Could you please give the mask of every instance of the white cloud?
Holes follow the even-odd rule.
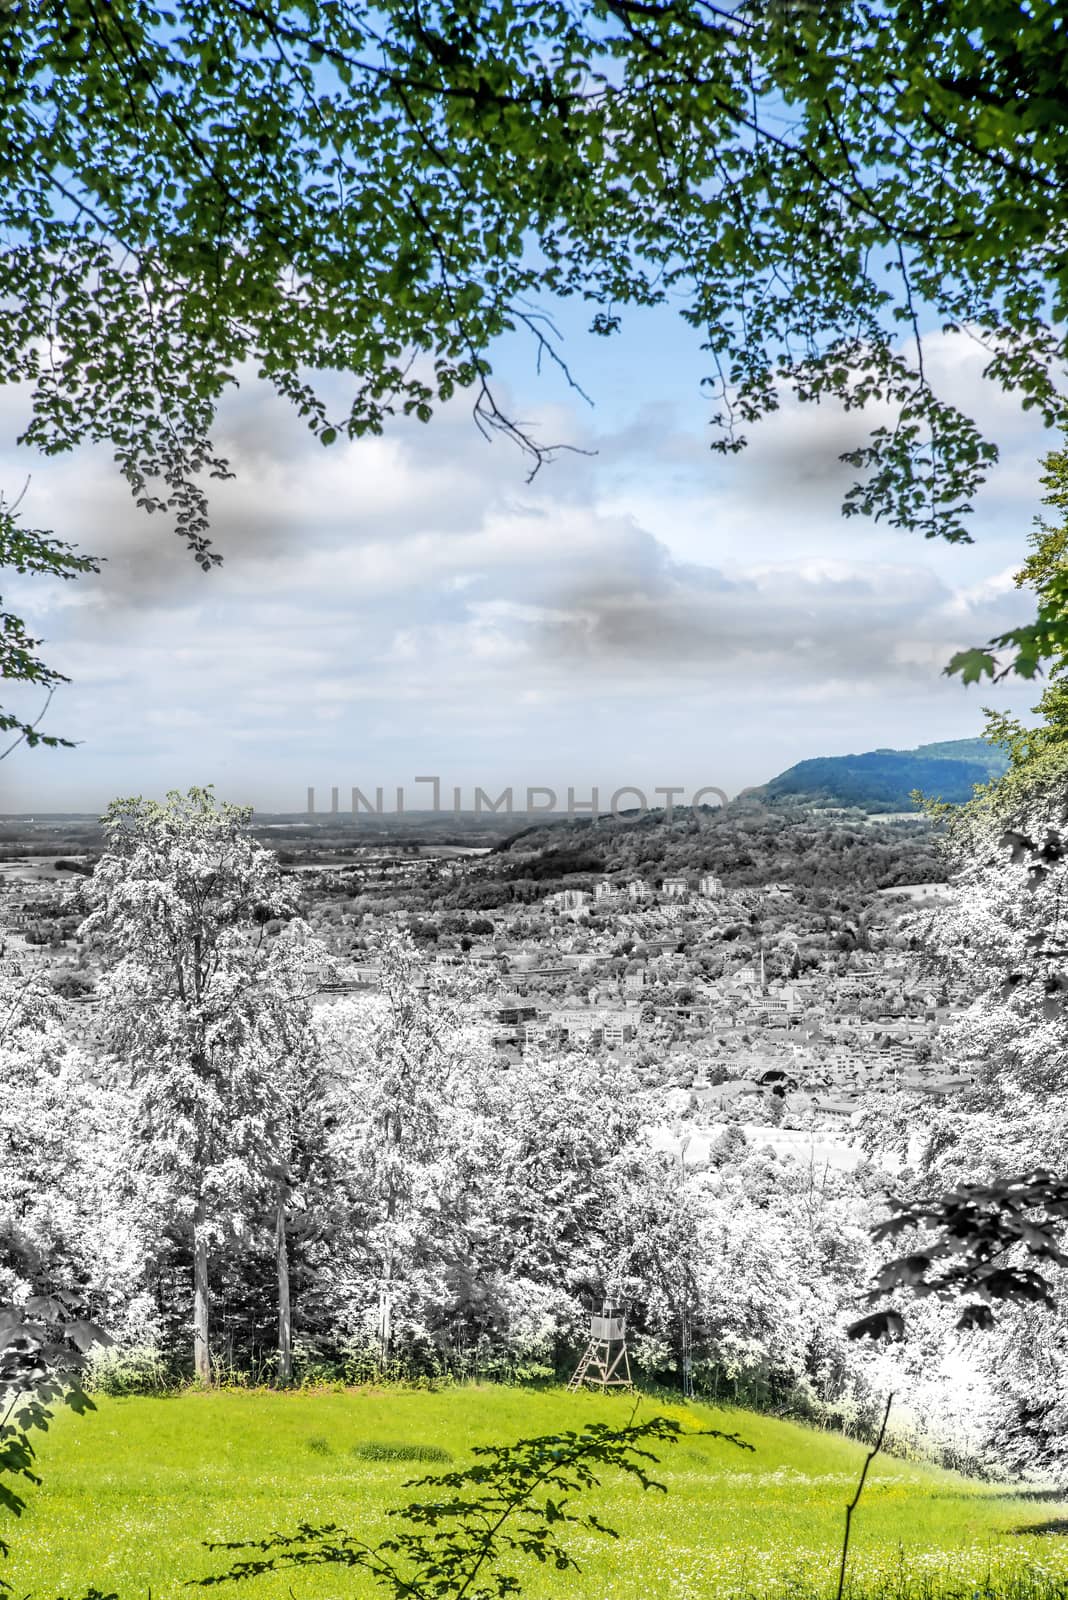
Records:
[[[401,424],[389,438],[323,450],[272,400],[243,389],[218,430],[239,476],[213,491],[224,568],[204,575],[161,522],[137,512],[106,453],[87,451],[36,470],[25,508],[28,525],[46,522],[108,558],[100,575],[69,584],[15,579],[8,597],[49,641],[44,654],[75,681],[57,697],[49,726],[86,740],[75,755],[20,752],[0,769],[9,808],[97,805],[114,793],[220,777],[265,807],[300,805],[306,782],[396,782],[449,765],[455,782],[564,781],[632,781],[757,782],[804,754],[974,733],[983,701],[1030,705],[1033,687],[967,692],[939,675],[949,654],[1023,618],[1028,602],[1010,582],[1034,504],[1034,456],[1049,443],[998,405],[1010,447],[996,495],[1001,525],[1015,534],[953,551],[840,517],[842,417],[790,405],[754,432],[752,451],[734,464],[709,455],[700,432],[675,425],[673,406],[657,399],[603,439],[598,459],[564,458],[525,487],[521,460],[502,443],[487,447],[459,405],[426,429]],[[591,440],[588,420],[562,414],[550,419],[553,435]],[[975,356],[946,353],[952,382],[972,383]]]

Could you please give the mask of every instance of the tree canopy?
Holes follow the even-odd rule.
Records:
[[[148,1204],[189,1236],[193,1255],[193,1349],[198,1380],[210,1382],[210,1257],[231,1234],[247,1233],[267,1190],[275,1208],[281,1269],[295,1106],[311,1085],[310,1004],[322,952],[299,920],[272,853],[248,835],[249,809],[217,803],[210,789],[193,788],[185,796],[173,791],[163,805],[137,798],[114,801],[103,818],[108,849],[80,891],[88,915],[79,930],[108,964],[101,980],[101,1037],[125,1064],[136,1107],[129,1132],[131,1157],[152,1192]],[[286,931],[268,944],[264,925],[275,916],[287,918]],[[289,1292],[284,1269],[279,1303]]]
[[[1068,1266],[1063,1237],[1068,1208],[1062,1107],[1068,1076],[1065,1027],[1068,986],[1063,914],[1068,868],[1065,795],[1068,788],[1068,657],[1061,639],[1068,592],[1068,447],[1044,458],[1045,504],[1061,514],[1056,524],[1039,519],[1015,584],[1031,589],[1038,599],[1038,620],[1032,627],[990,642],[991,653],[1012,639],[1035,668],[1043,657],[1052,659],[1047,686],[1034,710],[1042,720],[1033,728],[1006,714],[987,712],[986,739],[1005,750],[1009,765],[962,806],[931,805],[946,823],[956,899],[931,919],[922,936],[931,970],[967,986],[974,1002],[947,1031],[948,1058],[969,1074],[970,1087],[957,1103],[929,1120],[918,1187],[889,1201],[889,1216],[874,1230],[877,1241],[902,1241],[909,1252],[884,1264],[867,1299],[878,1308],[851,1326],[851,1337],[895,1337],[904,1332],[903,1314],[890,1301],[899,1294],[969,1301],[960,1310],[959,1329],[993,1328],[999,1306],[1031,1306],[1063,1315],[1063,1292],[1048,1269]]]
[[[22,619],[12,613],[0,610],[0,679],[35,685],[45,692],[45,700],[37,717],[31,724],[0,707],[0,735],[14,733],[16,738],[0,751],[0,760],[24,740],[31,746],[41,743],[47,746],[69,745],[72,741],[38,732],[38,726],[57,686],[66,680],[63,674],[48,666],[36,653],[42,641],[29,635]],[[0,570],[8,566],[19,573],[44,573],[68,579],[85,572],[98,570],[98,563],[91,557],[78,555],[71,546],[42,532],[22,529],[18,526],[18,507],[21,495],[9,505],[0,491]]]
[[[923,338],[936,329],[963,330],[984,349],[987,375],[1054,426],[1064,424],[1068,32],[1057,0],[843,0],[832,6],[792,0],[505,0],[488,7],[471,0],[113,0],[8,0],[0,54],[0,381],[29,386],[24,441],[50,455],[92,440],[109,444],[141,507],[166,512],[203,567],[216,563],[204,479],[229,473],[211,438],[220,396],[250,369],[291,402],[322,443],[380,431],[395,413],[426,419],[460,390],[469,393],[478,425],[514,439],[535,469],[555,450],[504,409],[491,367],[500,336],[525,329],[542,355],[563,362],[548,314],[561,297],[585,301],[593,335],[614,335],[635,306],[675,305],[707,356],[712,448],[733,452],[786,395],[877,409],[846,458],[858,471],[843,508],[954,541],[967,540],[971,504],[998,450],[931,379]],[[335,414],[324,374],[344,374],[349,395]]]
[[[1016,587],[1031,589],[1039,599],[1035,621],[996,637],[983,649],[972,648],[955,656],[948,670],[960,671],[965,682],[975,681],[984,675],[1004,676],[1008,668],[999,668],[998,653],[1015,648],[1013,670],[1026,677],[1034,677],[1044,662],[1051,662],[1048,686],[1034,710],[1044,718],[1038,728],[1026,730],[1014,719],[989,715],[988,739],[1008,751],[1015,777],[1005,791],[996,791],[1001,804],[1009,793],[1018,796],[1020,785],[1029,786],[1034,778],[1034,764],[1046,751],[1062,749],[1068,732],[1068,562],[1068,446],[1049,452],[1043,462],[1043,504],[1061,515],[1058,524],[1038,518],[1029,540],[1031,551],[1015,578]]]

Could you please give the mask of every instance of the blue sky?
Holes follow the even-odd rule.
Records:
[[[706,367],[693,333],[665,309],[628,319],[621,337],[603,342],[569,328],[564,353],[596,405],[591,409],[519,341],[499,354],[501,392],[547,443],[563,438],[597,453],[562,457],[527,486],[524,461],[505,441],[483,442],[462,399],[427,425],[400,423],[383,439],[321,448],[289,410],[253,382],[227,400],[215,437],[237,471],[236,482],[213,487],[215,538],[226,565],[204,575],[161,521],[140,513],[102,450],[44,462],[10,446],[23,420],[24,396],[0,390],[0,483],[10,495],[32,474],[23,517],[108,558],[99,578],[10,581],[4,594],[47,641],[46,658],[74,680],[55,698],[47,727],[83,741],[75,751],[18,751],[0,765],[0,810],[99,810],[114,796],[213,782],[220,795],[267,810],[300,810],[308,785],[391,789],[430,772],[465,791],[541,785],[605,797],[621,785],[718,785],[731,794],[804,757],[975,735],[984,704],[1024,711],[1038,696],[1034,685],[967,690],[940,675],[949,654],[1025,617],[1027,602],[1011,586],[1038,503],[1037,461],[1053,441],[1008,398],[980,382],[981,354],[966,337],[931,336],[927,365],[1001,442],[1003,455],[974,519],[975,546],[952,548],[839,515],[850,474],[836,460],[864,431],[858,416],[789,403],[752,432],[748,451],[725,459],[708,451],[710,403],[698,386]]]

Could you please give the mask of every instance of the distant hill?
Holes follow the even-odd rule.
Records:
[[[898,812],[916,809],[909,797],[913,789],[954,804],[971,799],[973,787],[1001,775],[1007,768],[1007,758],[1001,750],[977,738],[923,745],[913,750],[882,749],[838,757],[819,757],[801,761],[750,794],[770,800],[799,797],[818,805],[859,807],[870,812]]]
[[[666,876],[685,876],[692,885],[704,872],[718,876],[728,890],[752,889],[771,884],[791,885],[825,907],[859,906],[874,890],[946,879],[946,862],[938,843],[939,830],[922,817],[902,821],[864,814],[858,808],[833,817],[791,798],[774,806],[738,799],[723,809],[676,807],[670,820],[663,811],[550,822],[518,832],[489,854],[497,869],[491,878],[441,882],[450,909],[484,910],[513,901],[529,902],[558,887],[592,889],[599,877],[641,878],[655,887]]]

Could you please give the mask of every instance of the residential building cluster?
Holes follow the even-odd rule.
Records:
[[[381,851],[358,866],[296,867],[311,922],[321,921],[335,944],[336,971],[320,996],[324,1005],[340,994],[374,993],[380,979],[374,947],[385,927],[409,928],[419,915],[433,924],[422,954],[429,967],[474,969],[483,996],[482,1021],[486,1036],[505,1062],[531,1050],[584,1049],[630,1060],[647,1086],[671,1092],[698,1126],[732,1123],[798,1128],[846,1129],[874,1096],[906,1089],[933,1101],[962,1087],[944,1063],[943,1038],[969,996],[922,974],[918,959],[893,936],[912,899],[874,895],[878,915],[870,937],[845,949],[840,927],[815,937],[804,892],[780,883],[745,889],[728,888],[715,873],[609,874],[580,886],[555,887],[528,902],[501,905],[466,922],[483,930],[476,936],[458,936],[420,886],[489,879],[500,866],[477,851],[443,860]],[[54,933],[61,886],[50,862],[35,862],[31,871],[0,863],[0,959],[9,971],[76,966],[85,956]],[[348,912],[338,912],[339,900],[361,908],[348,937]],[[92,999],[87,995],[70,986],[71,1001]]]

